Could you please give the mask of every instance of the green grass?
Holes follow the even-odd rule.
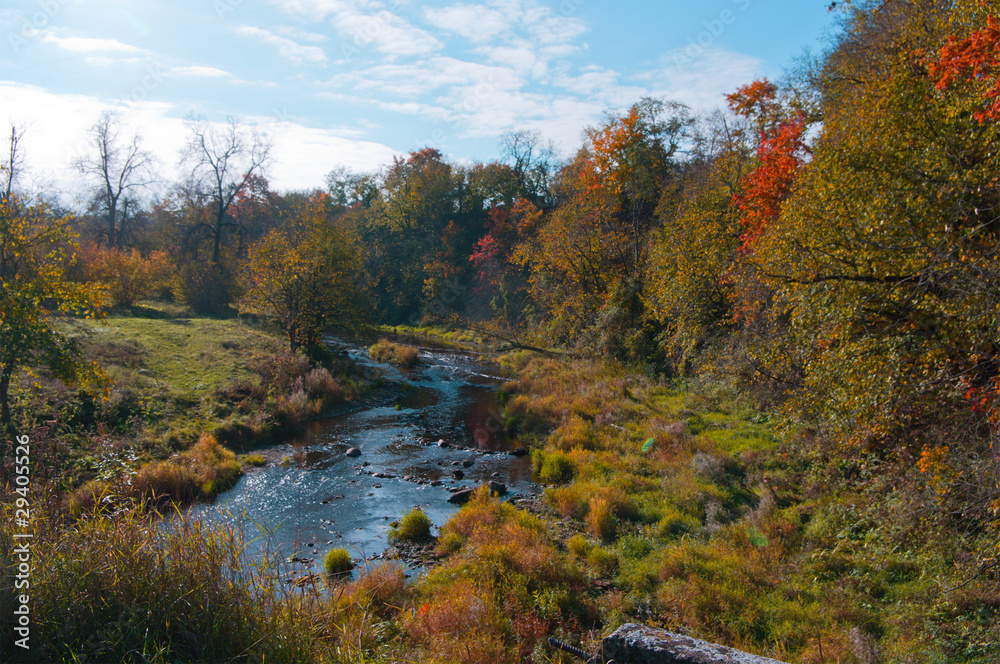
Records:
[[[151,374],[141,374],[152,382],[173,391],[187,392],[191,391],[206,392],[241,379],[249,379],[254,375],[248,367],[250,359],[287,350],[287,343],[282,338],[236,318],[208,318],[189,313],[177,305],[155,302],[150,302],[141,307],[114,310],[104,321],[88,321],[84,323],[87,344],[91,346],[135,344],[142,349],[142,368]]]
[[[517,354],[501,360],[514,379],[504,386],[505,421],[510,431],[531,443],[535,478],[550,484],[544,494],[547,504],[564,519],[565,546],[593,579],[613,579],[613,586],[597,598],[606,631],[625,621],[648,622],[785,661],[876,661],[864,652],[882,651],[885,661],[935,661],[927,653],[937,653],[941,660],[979,664],[996,657],[1000,594],[994,580],[978,574],[983,552],[995,548],[996,530],[969,530],[975,519],[948,517],[946,498],[930,489],[928,477],[904,458],[884,458],[819,437],[777,429],[779,420],[749,408],[721,389],[674,388],[613,365],[584,361],[565,362]],[[951,594],[940,593],[942,587],[960,588]]]
[[[471,330],[456,328],[449,328],[438,326],[413,326],[401,325],[397,326],[383,325],[376,328],[383,334],[391,335],[404,340],[427,340],[437,345],[455,349],[478,349],[485,350],[492,349],[496,344],[490,339]]]
[[[350,554],[346,549],[336,548],[329,551],[324,558],[323,568],[325,573],[329,576],[334,577],[342,577],[355,568]]]
[[[430,536],[431,520],[420,508],[416,507],[409,512],[397,523],[393,524],[389,532],[389,543],[408,542],[420,542],[428,540]]]

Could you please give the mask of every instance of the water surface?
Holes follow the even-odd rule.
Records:
[[[415,506],[420,506],[438,527],[459,508],[446,502],[452,488],[477,486],[491,479],[504,483],[511,492],[533,492],[529,459],[513,456],[500,424],[495,391],[501,381],[494,369],[465,353],[422,349],[418,367],[403,369],[372,361],[363,348],[345,347],[370,377],[382,377],[385,385],[351,412],[311,422],[303,436],[259,451],[269,462],[264,468],[249,470],[232,489],[220,495],[213,504],[193,507],[193,515],[242,528],[250,544],[248,552],[251,556],[269,546],[305,570],[335,547],[347,548],[356,559],[369,559],[385,552],[390,524]],[[360,457],[348,457],[345,453],[351,447],[361,450]],[[461,471],[465,478],[456,480],[454,471]]]

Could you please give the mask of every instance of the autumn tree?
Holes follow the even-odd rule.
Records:
[[[665,182],[674,166],[672,159],[681,147],[691,123],[691,118],[686,107],[676,102],[666,102],[650,98],[645,98],[632,106],[626,114],[611,118],[602,126],[587,131],[589,156],[586,170],[580,174],[586,181],[588,190],[611,196],[616,207],[613,211],[617,223],[629,237],[632,253],[630,270],[636,271],[642,268],[644,262],[642,254],[646,237],[655,220],[655,213]]]
[[[140,136],[134,133],[129,139],[122,136],[123,129],[120,117],[111,111],[104,111],[89,132],[90,143],[97,153],[76,161],[76,166],[81,173],[98,181],[99,189],[95,197],[104,220],[104,231],[101,235],[106,246],[114,248],[123,244],[127,233],[127,222],[131,217],[129,208],[135,208],[137,192],[152,182],[153,156],[142,148]]]
[[[289,217],[285,227],[273,230],[251,248],[241,271],[244,293],[239,301],[240,312],[272,316],[278,320],[287,334],[291,351],[303,349],[313,354],[321,345],[319,336],[330,327],[355,328],[361,315],[356,286],[357,270],[357,249],[343,230],[335,225],[326,208],[330,197],[324,193],[318,193],[303,201]]]
[[[272,143],[255,129],[241,126],[235,118],[230,118],[224,126],[218,127],[199,119],[191,118],[187,123],[190,136],[181,161],[191,166],[193,182],[206,193],[209,207],[206,219],[195,223],[188,231],[188,246],[196,251],[203,243],[210,247],[211,262],[219,265],[222,248],[233,236],[242,241],[243,228],[232,218],[231,207],[239,195],[255,176],[263,172],[269,162]]]
[[[982,122],[968,111],[969,104],[983,102],[977,90],[956,90],[941,94],[923,61],[944,38],[951,16],[932,3],[889,3],[855,14],[849,35],[826,61],[826,117],[811,161],[805,165],[776,222],[769,224],[754,241],[751,260],[776,294],[771,316],[788,321],[789,343],[801,356],[804,373],[795,390],[794,404],[810,417],[859,442],[884,445],[906,431],[913,446],[972,429],[958,396],[965,381],[987,381],[996,360],[996,316],[1000,279],[996,239],[998,200],[995,187],[1000,145],[996,122]],[[781,366],[774,343],[755,349],[762,366]],[[967,18],[977,15],[969,2],[956,10]]]
[[[466,170],[450,165],[436,149],[428,148],[411,153],[406,159],[397,158],[382,179],[368,206],[361,210],[359,235],[365,248],[365,270],[369,277],[372,295],[381,319],[393,323],[418,323],[422,318],[446,317],[449,312],[461,309],[468,275],[472,271],[467,258],[481,233],[486,212],[482,198],[469,186]]]
[[[52,216],[43,205],[24,202],[16,194],[16,178],[8,180],[4,200],[0,200],[0,329],[0,423],[7,426],[11,423],[10,390],[12,380],[20,370],[44,364],[55,377],[70,381],[82,377],[89,369],[73,339],[60,330],[56,320],[65,315],[98,315],[102,298],[99,285],[70,281],[66,271],[75,248],[69,218]],[[13,127],[8,169],[16,175],[17,170],[9,167],[21,162],[17,143],[22,133]]]
[[[723,344],[734,329],[733,312],[734,300],[727,276],[737,260],[743,230],[740,211],[732,202],[754,162],[754,152],[744,139],[745,132],[753,127],[745,120],[718,111],[704,121],[693,137],[695,148],[679,180],[676,194],[662,197],[657,212],[659,225],[652,238],[645,298],[649,313],[662,329],[660,337],[661,350],[673,370],[682,373],[698,363],[712,362],[712,348]]]
[[[532,237],[526,237],[515,253],[513,260],[529,269],[532,299],[550,315],[549,330],[555,340],[570,343],[583,341],[604,352],[634,356],[643,352],[639,349],[644,306],[642,299],[650,234],[656,223],[656,210],[662,196],[679,171],[678,155],[691,122],[685,107],[645,98],[621,115],[610,115],[603,125],[588,130],[586,144],[560,172],[554,189],[557,204]]]

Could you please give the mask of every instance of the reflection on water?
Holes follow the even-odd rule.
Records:
[[[495,390],[501,380],[465,354],[441,351],[421,351],[421,364],[407,371],[371,361],[363,350],[351,349],[350,353],[370,374],[383,376],[387,384],[378,404],[312,423],[297,440],[261,450],[269,465],[248,472],[231,490],[221,494],[214,504],[192,507],[192,514],[245,529],[251,554],[267,545],[280,547],[285,557],[318,562],[332,547],[347,547],[355,557],[366,558],[386,549],[389,524],[417,505],[439,526],[458,508],[447,503],[450,488],[477,486],[493,478],[506,484],[511,492],[533,492],[529,458],[509,455],[510,443],[503,434],[497,409]],[[358,458],[346,457],[345,452],[353,446],[363,453]]]

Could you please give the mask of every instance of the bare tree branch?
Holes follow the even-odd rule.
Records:
[[[112,247],[118,246],[124,238],[124,226],[127,214],[126,200],[134,198],[135,192],[153,182],[154,157],[141,147],[141,137],[136,133],[129,139],[122,138],[122,127],[120,115],[111,111],[104,111],[90,130],[91,143],[98,149],[96,155],[78,159],[75,165],[80,172],[99,180],[100,192],[98,196],[105,213],[107,246]]]
[[[191,117],[187,122],[191,135],[182,155],[182,163],[191,166],[193,180],[209,191],[212,202],[214,222],[211,240],[213,244],[212,261],[218,264],[224,229],[229,223],[229,208],[253,175],[263,173],[269,161],[272,145],[269,139],[254,127],[244,127],[233,117],[222,128],[214,126],[203,119]]]

